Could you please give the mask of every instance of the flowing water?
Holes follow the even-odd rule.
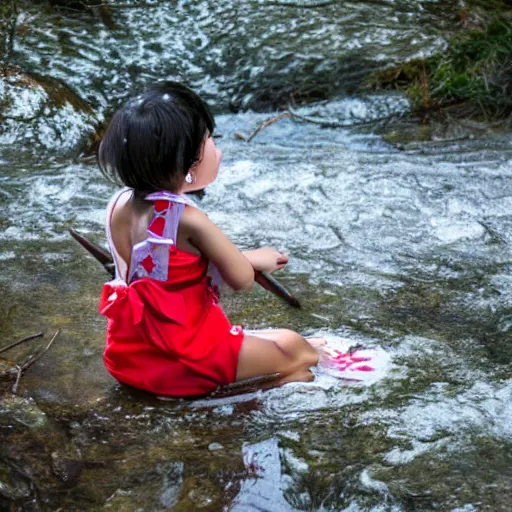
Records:
[[[5,392],[0,403],[0,504],[12,503],[20,510],[207,511],[507,511],[512,497],[512,349],[509,342],[512,325],[510,259],[512,190],[511,135],[451,130],[452,136],[420,142],[410,134],[426,131],[404,120],[387,127],[334,128],[287,118],[267,126],[249,143],[242,140],[276,112],[228,112],[229,108],[273,106],[269,99],[290,94],[287,78],[335,76],[343,82],[345,61],[356,74],[375,67],[381,59],[398,59],[443,47],[447,2],[333,2],[321,8],[263,2],[193,2],[115,14],[116,32],[78,13],[69,18],[36,10],[23,16],[35,27],[16,48],[25,61],[47,66],[48,73],[65,81],[95,106],[98,119],[136,83],[167,74],[173,66],[158,56],[172,56],[195,87],[216,101],[218,141],[225,155],[219,179],[208,190],[201,207],[242,248],[271,245],[290,253],[290,264],[280,278],[301,300],[304,308],[294,311],[260,289],[250,294],[225,294],[222,300],[232,320],[249,328],[290,327],[308,335],[324,334],[332,346],[360,345],[375,352],[378,370],[366,381],[340,380],[319,369],[316,381],[226,398],[194,400],[160,400],[119,387],[102,367],[105,320],[97,314],[98,296],[107,274],[68,237],[70,225],[101,241],[104,208],[115,187],[105,182],[92,162],[63,156],[41,141],[27,151],[15,142],[1,156],[0,346],[40,330],[46,335],[1,355],[19,363],[46,343],[58,327],[62,330],[53,347],[21,378],[18,397],[8,393],[14,379],[1,381]],[[301,116],[346,124],[405,114],[408,101],[397,95],[356,96],[338,85],[326,93],[337,95],[296,109]],[[311,64],[318,56],[328,71],[302,67],[301,58]],[[400,149],[385,140],[400,131]]]

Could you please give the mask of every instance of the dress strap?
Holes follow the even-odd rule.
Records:
[[[169,230],[164,236],[171,236],[172,240],[176,240],[177,232],[179,220],[186,204],[195,208],[200,209],[196,202],[189,196],[179,195],[166,191],[159,191],[146,196],[146,199],[155,201],[155,219],[158,219],[156,212],[159,208],[165,209],[165,203],[160,203],[160,201],[169,201],[181,206],[172,213],[168,214],[171,220],[167,225]],[[221,274],[213,263],[209,262],[207,273],[210,279],[211,284],[217,295],[219,295],[219,290],[223,280]],[[149,231],[153,223],[151,223],[147,230]]]
[[[149,194],[145,199],[153,202],[153,216],[147,228],[148,237],[133,247],[128,282],[145,277],[149,277],[161,281],[167,281],[169,266],[169,246],[176,246],[177,234],[180,220],[185,206],[194,204],[185,197],[166,191],[160,191]]]

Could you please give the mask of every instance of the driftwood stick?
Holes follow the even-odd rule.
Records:
[[[89,240],[75,230],[71,228],[69,232],[74,239],[79,243],[94,257],[103,265],[113,264],[113,259],[111,254],[108,250]]]
[[[113,260],[111,254],[105,249],[92,242],[73,229],[69,229],[70,233],[76,241],[92,255],[97,260],[101,263],[107,272],[114,278],[115,273],[115,268],[113,264]],[[271,275],[265,272],[255,271],[255,281],[265,289],[270,292],[281,298],[290,305],[297,308],[301,307],[299,301]]]
[[[256,271],[255,274],[255,280],[261,287],[286,301],[290,305],[296,308],[301,308],[301,304],[298,299],[291,294],[281,283],[270,274],[266,272]]]
[[[219,386],[214,392],[209,395],[210,397],[215,398],[224,397],[237,394],[246,393],[255,390],[261,389],[264,385],[277,382],[282,376],[280,372],[254,377],[231,383],[223,386]]]
[[[39,333],[27,336],[0,349],[0,353],[2,353],[22,343],[30,340],[35,338],[43,336],[42,332]]]
[[[78,3],[83,7],[80,9],[67,6],[59,6],[59,10],[63,10],[75,12],[83,12],[83,9],[90,10],[103,7],[107,8],[124,9],[150,9],[160,7],[168,4],[167,0],[161,0],[161,1],[150,3],[143,2],[133,3],[116,4],[109,2],[96,3],[94,2],[82,2]]]

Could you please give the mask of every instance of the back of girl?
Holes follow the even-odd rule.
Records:
[[[273,249],[265,248],[242,252],[193,203],[186,194],[206,187],[217,178],[222,155],[213,140],[214,121],[206,103],[187,87],[174,82],[168,82],[151,88],[130,101],[113,116],[100,146],[98,157],[100,168],[107,177],[126,186],[112,197],[107,210],[106,231],[116,270],[116,278],[104,286],[99,311],[108,318],[107,337],[104,359],[107,369],[119,381],[156,394],[180,397],[207,394],[226,384],[277,372],[281,374],[280,383],[313,380],[309,368],[319,361],[318,347],[325,343],[322,339],[307,340],[291,330],[270,330],[247,333],[240,327],[231,324],[219,304],[213,275],[218,273],[229,286],[238,291],[251,290],[255,271],[271,272],[285,267],[288,257]]]

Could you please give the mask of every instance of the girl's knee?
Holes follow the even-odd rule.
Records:
[[[281,330],[279,338],[277,342],[281,347],[283,349],[292,354],[296,353],[305,346],[305,339],[301,335],[294,331],[287,329]]]
[[[287,329],[282,329],[282,336],[278,343],[280,344],[282,349],[285,350],[292,359],[296,360],[297,364],[307,367],[313,366],[317,364],[319,356],[317,351],[309,345],[303,336],[294,331]]]
[[[316,366],[318,364],[319,358],[319,353],[314,349],[308,345],[309,349],[304,355],[304,363],[306,367]]]

